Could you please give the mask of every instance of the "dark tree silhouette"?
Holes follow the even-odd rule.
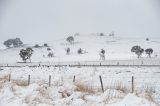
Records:
[[[48,47],[48,44],[46,43],[42,46],[47,47]]]
[[[12,47],[18,47],[22,45],[24,43],[19,39],[21,38],[17,38],[13,39],[8,39],[8,40],[4,42],[4,44],[7,48],[8,47],[14,46]]]
[[[146,49],[145,51],[149,58],[151,58],[151,54],[153,53],[153,49],[151,48]]]
[[[99,56],[100,54],[100,60],[103,60],[104,62],[105,58],[105,50],[103,49],[101,49]]]
[[[47,51],[50,51],[51,49],[52,48],[47,48]]]
[[[66,54],[69,55],[70,53],[70,48],[67,48],[66,50]]]
[[[19,54],[23,61],[26,63],[26,60],[28,60],[28,58],[31,63],[31,57],[33,53],[33,52],[32,48],[27,48],[25,49],[21,49]]]
[[[149,38],[146,38],[146,41],[149,41]]]
[[[40,48],[41,46],[40,47],[37,43],[34,47],[35,48]]]
[[[9,48],[9,46],[10,48],[12,44],[13,44],[11,39],[9,39],[3,43],[5,46]]]
[[[71,44],[73,44],[74,40],[74,37],[72,36],[70,36],[66,38],[66,42],[67,41]]]
[[[83,54],[82,51],[82,49],[80,47],[77,52],[79,54]]]
[[[131,52],[134,52],[138,57],[139,59],[140,57],[144,51],[144,49],[139,46],[133,46],[131,50]]]
[[[54,53],[53,52],[49,52],[48,55],[48,57],[54,57]]]

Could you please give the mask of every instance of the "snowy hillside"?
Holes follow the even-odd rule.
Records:
[[[49,41],[36,43],[42,47],[35,48],[35,43],[23,45],[23,47],[11,48],[3,48],[4,46],[0,49],[0,106],[159,106],[160,104],[160,66],[160,49],[159,51],[160,43],[160,39],[156,39],[150,38],[148,42],[145,38],[125,38],[106,36],[99,36],[96,34],[91,34],[85,35],[74,36],[74,44],[69,44],[66,40],[67,36],[62,39],[52,39]],[[32,57],[31,56],[32,63],[15,63],[18,62],[23,62],[19,55],[20,50],[28,47],[32,47],[34,51]],[[144,52],[140,59],[137,59],[137,55],[135,53],[131,53],[131,48],[136,45],[141,46],[144,50],[151,47],[154,51],[150,59]],[[105,55],[106,57],[106,61],[100,61],[99,53],[102,48],[106,51]],[[81,66],[79,65],[72,67],[71,64],[80,64],[81,61],[81,65],[88,63],[92,64],[99,64],[96,66]],[[71,52],[68,56],[66,53],[66,48],[70,48]],[[78,54],[77,50],[82,47],[83,54]],[[48,57],[48,53],[52,52],[54,53],[54,57]],[[114,66],[102,66],[108,63],[114,63]],[[50,46],[48,47],[41,46],[46,43]],[[59,65],[56,68],[53,64]],[[49,51],[46,49],[48,48],[52,49]],[[65,66],[67,62],[69,65]],[[101,85],[101,84],[103,84],[103,90]],[[61,62],[62,66],[60,66]],[[100,80],[102,81],[100,84]]]
[[[42,42],[38,43],[40,46],[46,43],[49,45],[53,52],[55,57],[51,58],[47,57],[49,51],[47,51],[47,47],[37,48],[33,48],[34,52],[32,58],[32,62],[47,62],[76,61],[98,61],[100,57],[99,58],[99,53],[102,48],[105,49],[106,53],[106,60],[126,60],[137,59],[137,56],[133,53],[131,53],[131,47],[137,45],[138,45],[145,49],[149,48],[153,48],[154,52],[151,57],[154,57],[154,55],[160,55],[160,49],[159,51],[160,43],[160,39],[150,38],[150,40],[146,42],[146,38],[125,38],[115,37],[103,36],[99,36],[96,34],[89,34],[87,35],[83,34],[85,35],[74,36],[75,41],[72,45],[67,42],[66,40],[67,36],[62,39],[51,40],[46,42]],[[21,62],[22,60],[19,55],[19,51],[23,48],[11,48],[7,49],[1,49],[0,52],[0,63],[10,63]],[[87,53],[81,54],[82,55],[77,54],[77,49],[81,48]],[[71,51],[70,55],[66,55],[66,51],[64,50],[68,47],[69,47]],[[36,44],[32,43],[34,44],[29,44],[25,45],[25,49],[27,47],[32,47]],[[143,59],[147,59],[147,55],[144,53],[142,56]]]

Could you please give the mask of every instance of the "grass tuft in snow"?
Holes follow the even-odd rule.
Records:
[[[88,86],[88,85],[83,84],[79,82],[78,82],[74,84],[76,85],[75,86],[78,88],[75,90],[82,92],[90,94],[95,94],[95,92],[93,88]]]

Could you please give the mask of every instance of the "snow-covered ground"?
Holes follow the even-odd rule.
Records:
[[[83,35],[75,36],[74,38],[76,43],[71,45],[66,42],[66,38],[67,36],[63,39],[51,40],[46,42],[38,43],[40,46],[46,43],[49,45],[53,52],[55,56],[56,57],[50,58],[47,57],[49,50],[48,52],[46,47],[40,48],[35,48],[33,49],[34,51],[32,58],[32,62],[55,62],[74,61],[98,61],[100,57],[99,58],[99,53],[102,48],[105,49],[106,53],[106,60],[124,60],[137,59],[137,56],[133,53],[131,53],[131,48],[136,45],[138,45],[145,49],[150,48],[151,48],[155,51],[154,52],[152,55],[152,59],[154,59],[154,55],[156,55],[157,54],[159,58],[160,53],[159,49],[160,45],[160,38],[150,38],[150,40],[146,42],[146,38],[127,38],[115,37],[103,36],[99,36],[95,34],[91,34],[87,35]],[[21,62],[22,60],[19,55],[19,51],[23,48],[12,48],[8,49],[1,49],[0,52],[0,63],[10,63]],[[87,53],[81,55],[77,54],[77,50],[81,47],[84,51],[85,49]],[[68,47],[70,47],[71,51],[71,53],[70,55],[66,55],[66,51],[64,50]],[[33,46],[36,44],[28,44],[24,46],[26,47]],[[144,53],[142,56],[144,59],[148,56]]]
[[[118,106],[157,106],[160,102],[160,71],[160,67],[149,67],[151,68],[145,67],[105,67],[71,67],[23,67],[19,68],[5,67],[0,72],[0,106],[60,106],[68,106],[66,105],[75,106]],[[102,77],[103,85],[105,90],[102,92],[99,78],[100,74]],[[132,84],[131,81],[133,75],[134,77],[134,93],[131,93]],[[28,75],[30,75],[31,80],[29,86],[27,85]],[[51,87],[48,86],[49,80],[49,75],[51,75]],[[8,81],[8,75],[11,74],[11,82]],[[73,82],[73,78],[75,75],[75,82]]]
[[[1,67],[0,72],[0,106],[69,106],[67,105],[74,106],[156,106],[160,105],[160,67],[156,66],[157,67],[134,67],[112,67],[70,67],[66,66],[60,67],[43,67],[42,65],[39,67],[28,67],[26,63],[17,63],[26,67]],[[54,53],[55,57],[51,58],[47,57],[48,52],[47,47],[37,48],[33,48],[34,52],[32,58],[32,64],[64,64],[68,64],[76,62],[76,64],[80,62],[81,64],[87,61],[91,63],[99,63],[99,53],[102,48],[106,50],[106,61],[102,61],[102,65],[108,62],[116,62],[113,64],[117,64],[118,60],[120,65],[125,62],[125,64],[141,64],[145,64],[160,65],[160,49],[159,51],[160,43],[160,39],[156,38],[152,38],[148,41],[146,41],[146,38],[126,38],[103,36],[99,36],[95,34],[91,34],[89,35],[84,35],[74,36],[75,40],[75,43],[71,45],[66,42],[65,38],[63,39],[50,40],[50,41],[38,43],[40,45],[47,43],[50,47]],[[36,44],[27,44],[23,47],[15,48],[11,48],[5,49],[4,46],[0,48],[0,67],[4,64],[14,65],[17,62],[23,62],[19,55],[19,51],[23,48],[32,47]],[[145,49],[152,48],[154,51],[151,58],[147,58],[145,52],[139,60],[137,57],[134,53],[131,53],[131,47],[137,45],[138,45]],[[76,51],[80,48],[85,49],[87,53],[79,55]],[[67,47],[71,47],[71,54],[67,56],[65,50]],[[102,78],[104,89],[104,94],[102,91],[99,76],[103,77]],[[132,76],[134,76],[134,93],[132,93]],[[51,77],[51,85],[49,88],[49,74]],[[31,80],[28,86],[28,75],[30,75]],[[11,82],[8,81],[10,74],[11,76]],[[72,81],[75,75],[75,82]],[[156,54],[159,57],[155,57]]]

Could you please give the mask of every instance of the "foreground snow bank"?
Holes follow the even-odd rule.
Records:
[[[159,99],[159,88],[155,88],[159,86],[159,67],[142,67],[144,68],[138,67],[99,67],[95,68],[91,67],[83,67],[79,68],[75,67],[29,67],[11,68],[13,67],[7,68],[7,67],[0,71],[0,106],[59,106],[68,106],[66,105],[75,106],[156,106],[156,104]],[[133,74],[135,77],[135,93],[131,95],[130,87],[131,83],[130,81]],[[99,75],[103,75],[102,76],[105,92],[103,94],[101,89],[99,79]],[[145,84],[147,83],[151,85],[155,85],[154,89],[147,88],[143,89],[143,83]],[[27,80],[28,75],[31,75],[31,82],[28,87]],[[48,84],[48,79],[49,75],[52,75],[51,82],[50,88]],[[11,74],[11,82],[8,81],[8,74]],[[74,84],[73,82],[73,78],[74,74],[76,76]],[[157,97],[152,99],[152,96]],[[122,83],[115,83],[117,82],[124,82]],[[154,99],[156,100],[155,103]]]
[[[70,85],[70,87],[68,88],[64,85],[65,86],[55,87],[49,87],[45,85],[41,85],[36,83],[29,86],[19,86],[12,82],[5,82],[5,80],[3,80],[3,83],[1,80],[0,98],[0,106],[54,106],[65,106],[69,105],[74,106],[95,106],[99,105],[108,106],[157,106],[152,102],[151,102],[146,99],[142,97],[138,97],[134,94],[129,94],[131,93],[126,94],[120,91],[110,90],[107,90],[103,93],[98,92],[96,93],[90,94],[86,92],[82,92],[74,85]],[[110,95],[109,92],[109,91],[113,96],[115,92],[117,95],[118,96],[111,97],[107,96]]]

